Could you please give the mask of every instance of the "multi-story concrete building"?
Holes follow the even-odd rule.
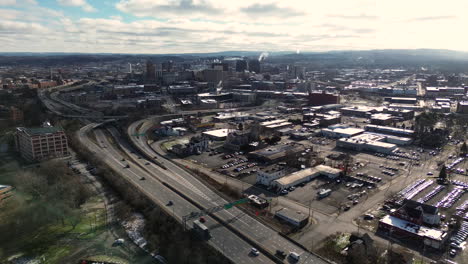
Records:
[[[29,161],[37,161],[52,158],[68,156],[69,155],[67,138],[63,129],[59,127],[46,126],[48,127],[31,128],[18,127],[16,131],[16,146],[22,157]]]

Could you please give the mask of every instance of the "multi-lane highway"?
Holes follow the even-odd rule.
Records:
[[[159,180],[155,178],[152,174],[148,173],[147,169],[156,165],[150,163],[142,158],[138,159],[127,144],[121,144],[123,152],[120,152],[108,139],[102,130],[98,129],[94,130],[97,142],[97,145],[87,136],[93,129],[96,124],[89,124],[81,129],[78,134],[81,142],[91,151],[95,153],[99,158],[130,183],[136,187],[145,195],[165,210],[180,222],[182,221],[182,216],[197,210],[197,207],[167,187]],[[206,224],[210,230],[211,236],[208,242],[215,248],[221,252],[235,263],[272,263],[272,261],[262,254],[256,257],[249,254],[252,246],[212,218],[207,216],[206,219]],[[129,159],[129,155],[132,155],[136,161]],[[186,227],[190,227],[192,223],[189,221]],[[116,134],[116,140],[120,140],[118,135]],[[168,206],[169,200],[173,204]],[[130,168],[125,168],[127,164]]]
[[[167,170],[155,166],[155,171],[154,175],[180,191],[188,195],[206,208],[224,204],[228,202],[209,188],[195,177],[169,160],[157,154],[147,143],[146,132],[152,126],[152,122],[144,122],[148,120],[142,120],[134,123],[129,126],[128,131],[128,135],[141,135],[139,136],[130,136],[134,145],[148,157],[157,157],[158,161],[162,161]],[[314,254],[305,251],[300,247],[280,235],[275,231],[237,208],[233,208],[230,210],[221,211],[215,214],[228,223],[234,228],[249,237],[265,249],[273,253],[277,250],[282,250],[286,252],[296,252],[302,255],[299,263],[329,263],[327,261]]]

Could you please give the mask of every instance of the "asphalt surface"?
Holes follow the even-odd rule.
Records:
[[[261,245],[267,250],[273,253],[278,249],[287,252],[296,252],[302,255],[299,263],[330,263],[313,254],[305,251],[298,246],[278,234],[277,232],[248,215],[237,208],[233,207],[232,209],[220,211],[216,215],[244,234],[247,235],[257,243]],[[131,136],[132,141],[142,152],[151,157],[157,156],[158,161],[162,161],[167,170],[165,170],[157,166],[155,175],[169,184],[192,198],[198,202],[205,205],[208,208],[228,203],[228,202],[202,183],[192,175],[169,160],[159,155],[147,144],[147,140],[145,136]],[[130,125],[128,129],[128,135],[134,135],[144,133],[152,124],[146,124],[144,119]],[[141,128],[137,131],[141,124],[143,124]]]
[[[147,196],[180,221],[184,215],[197,210],[195,206],[165,186],[150,174],[138,166],[135,162],[126,160],[122,161],[123,155],[108,140],[104,132],[96,128],[95,133],[98,145],[94,144],[86,135],[86,131],[90,131],[95,124],[91,124],[82,128],[79,132],[80,141],[92,151],[114,170],[124,177],[132,184],[136,186]],[[249,254],[252,246],[237,236],[228,229],[209,217],[205,217],[207,221],[206,224],[210,230],[211,236],[208,242],[227,257],[236,263],[272,263],[272,261],[262,254],[256,257]],[[172,201],[173,206],[167,206],[169,201]],[[192,223],[188,222],[186,227],[190,228]],[[131,168],[123,168],[128,164]],[[141,177],[145,177],[145,180],[140,180]],[[141,162],[147,162],[142,159]]]

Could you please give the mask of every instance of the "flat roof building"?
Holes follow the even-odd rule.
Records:
[[[283,144],[281,145],[269,146],[269,147],[254,151],[249,153],[250,157],[266,163],[272,163],[280,161],[284,159],[289,155],[297,155],[305,151],[306,147],[300,144]]]
[[[31,128],[17,127],[15,137],[17,150],[20,152],[23,158],[29,161],[38,161],[53,158],[69,156],[67,137],[64,130],[60,127],[46,126],[47,127]]]
[[[322,129],[322,134],[327,137],[332,138],[349,138],[360,134],[364,132],[364,130],[359,128],[356,128],[348,127],[344,125],[336,125],[334,126],[330,126],[327,128]]]
[[[202,134],[207,137],[214,140],[225,140],[228,134],[237,131],[233,129],[215,129],[217,130],[212,130],[204,132]]]
[[[414,134],[414,130],[404,129],[397,128],[386,126],[370,125],[366,125],[365,128],[366,131],[370,131],[375,132],[392,135],[401,136],[412,137]]]
[[[327,176],[329,178],[333,179],[339,176],[342,170],[323,165],[318,165],[318,166],[311,168],[304,169],[290,174],[274,181],[272,185],[276,186],[279,190],[283,190],[293,186],[299,185],[299,184],[310,181],[317,177],[321,175]]]
[[[306,215],[299,211],[294,211],[287,208],[282,208],[275,212],[275,217],[295,227],[304,227],[308,222],[308,215]]]
[[[424,243],[426,245],[438,249],[442,248],[448,236],[446,232],[441,230],[429,228],[424,226],[418,225],[391,215],[387,215],[379,221],[379,229],[389,232],[395,233],[401,235],[412,237]]]
[[[382,142],[385,138],[385,137],[377,134],[365,133],[351,138],[341,138],[336,142],[336,146],[339,147],[350,149],[357,151],[368,151],[389,154],[398,148],[395,144]]]

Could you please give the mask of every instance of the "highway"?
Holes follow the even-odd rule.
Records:
[[[108,139],[102,130],[96,128],[94,132],[99,145],[97,145],[87,137],[86,133],[89,133],[96,124],[89,124],[81,129],[78,134],[80,140],[88,149],[92,151],[116,172],[126,179],[130,183],[137,187],[139,190],[180,222],[182,222],[182,216],[198,209],[195,206],[165,186],[152,175],[139,166],[151,166],[149,165],[144,165],[147,161],[143,159],[137,159],[139,164],[130,160],[122,153],[118,151]],[[262,254],[256,257],[249,255],[250,250],[252,246],[240,238],[225,227],[217,222],[213,218],[206,216],[206,224],[210,230],[211,236],[208,243],[234,262],[235,263],[274,263]],[[131,154],[129,146],[125,144],[126,155]],[[169,201],[173,202],[173,206],[167,206]],[[191,227],[192,222],[187,222],[187,227]],[[123,168],[128,164],[130,168]],[[145,180],[140,179],[145,176]],[[125,161],[121,160],[125,157]]]
[[[147,143],[146,136],[130,136],[135,146],[149,157],[157,157],[158,161],[162,161],[167,170],[157,167],[154,175],[180,191],[188,195],[207,208],[228,203],[227,201],[209,188],[192,175],[169,160],[157,154]],[[216,215],[244,234],[248,236],[267,250],[273,253],[277,250],[282,250],[286,252],[294,251],[302,255],[299,263],[330,263],[316,255],[305,251],[295,244],[280,235],[276,231],[261,223],[249,215],[234,207],[233,209],[220,211]],[[130,125],[127,131],[129,135],[144,134],[153,124],[147,120],[140,120]]]

